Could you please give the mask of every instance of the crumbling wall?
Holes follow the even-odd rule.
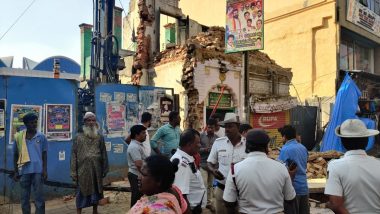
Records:
[[[203,109],[199,108],[200,100],[199,101],[200,94],[194,83],[194,72],[198,62],[203,63],[207,61],[214,60],[226,61],[232,66],[241,67],[242,61],[242,53],[225,54],[225,30],[221,27],[210,27],[208,32],[203,32],[187,40],[186,45],[178,45],[175,47],[164,50],[157,55],[155,59],[155,66],[157,66],[179,60],[184,62],[182,70],[182,75],[181,82],[186,92],[188,102],[186,111],[187,118],[185,118],[185,127],[189,127],[199,129],[203,125],[199,122],[203,120]],[[256,76],[260,78],[265,77],[268,72],[273,73],[278,73],[277,80],[286,84],[290,83],[292,76],[290,69],[283,68],[276,64],[274,60],[270,59],[268,55],[259,51],[251,51],[249,54],[249,67],[250,77]],[[233,103],[237,102],[235,99]]]
[[[196,67],[196,57],[195,59],[196,52],[196,48],[194,44],[187,44],[187,51],[185,56],[185,60],[182,71],[183,73],[181,81],[183,87],[185,88],[188,100],[188,104],[187,102],[188,107],[187,118],[185,118],[185,123],[184,123],[186,128],[190,128],[199,129],[200,125],[199,120],[200,120],[199,111],[197,107],[199,94],[198,90],[194,87],[194,67]]]
[[[133,66],[135,72],[132,77],[132,83],[138,85],[140,84],[140,81],[143,74],[143,69],[147,69],[150,67],[151,59],[152,58],[150,53],[151,47],[151,39],[150,34],[146,35],[147,27],[152,26],[154,19],[154,14],[149,13],[149,6],[151,9],[152,5],[148,6],[146,0],[138,0],[138,11],[140,22],[137,28],[137,46],[136,55]]]

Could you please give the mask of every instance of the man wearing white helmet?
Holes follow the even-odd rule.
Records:
[[[335,131],[336,135],[339,136],[344,147],[347,151],[343,158],[331,161],[328,165],[328,176],[325,190],[325,194],[329,196],[330,208],[336,213],[346,214],[347,213],[380,213],[380,161],[366,154],[365,149],[368,143],[368,137],[379,134],[378,130],[367,129],[365,125],[361,120],[355,119],[348,119],[342,123],[342,125],[337,127]]]

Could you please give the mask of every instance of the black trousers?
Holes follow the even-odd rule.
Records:
[[[296,195],[296,198],[290,202],[285,202],[284,205],[284,210],[285,214],[308,214],[310,213],[309,202],[309,196],[307,195]]]
[[[139,191],[138,182],[138,176],[130,172],[128,172],[128,178],[131,188],[131,209],[137,201],[141,198],[143,194]]]

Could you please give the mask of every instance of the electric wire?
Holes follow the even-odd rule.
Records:
[[[327,74],[325,74],[321,75],[316,77],[316,79],[330,75],[336,73],[335,71]],[[304,81],[306,82],[296,83],[293,85],[300,85],[310,83],[310,81]]]
[[[121,6],[121,8],[122,8],[125,15],[126,17],[127,15],[124,8],[122,3],[121,0],[119,0],[119,2]],[[133,29],[132,29],[130,24],[127,18],[126,20],[127,24],[130,30],[133,31]]]
[[[5,32],[0,38],[0,42],[5,36],[6,34],[7,36],[7,34],[16,24],[23,16],[29,9],[37,0],[33,0],[28,6],[19,16],[13,23]]]

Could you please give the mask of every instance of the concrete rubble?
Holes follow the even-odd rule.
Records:
[[[309,154],[307,166],[307,178],[309,179],[322,178],[326,178],[327,176],[327,166],[328,162],[332,159],[339,159],[343,154],[336,151],[329,151],[327,152],[309,152]],[[273,159],[277,159],[279,155],[280,152],[280,148],[274,148],[276,149],[271,149],[269,153],[269,157]]]

